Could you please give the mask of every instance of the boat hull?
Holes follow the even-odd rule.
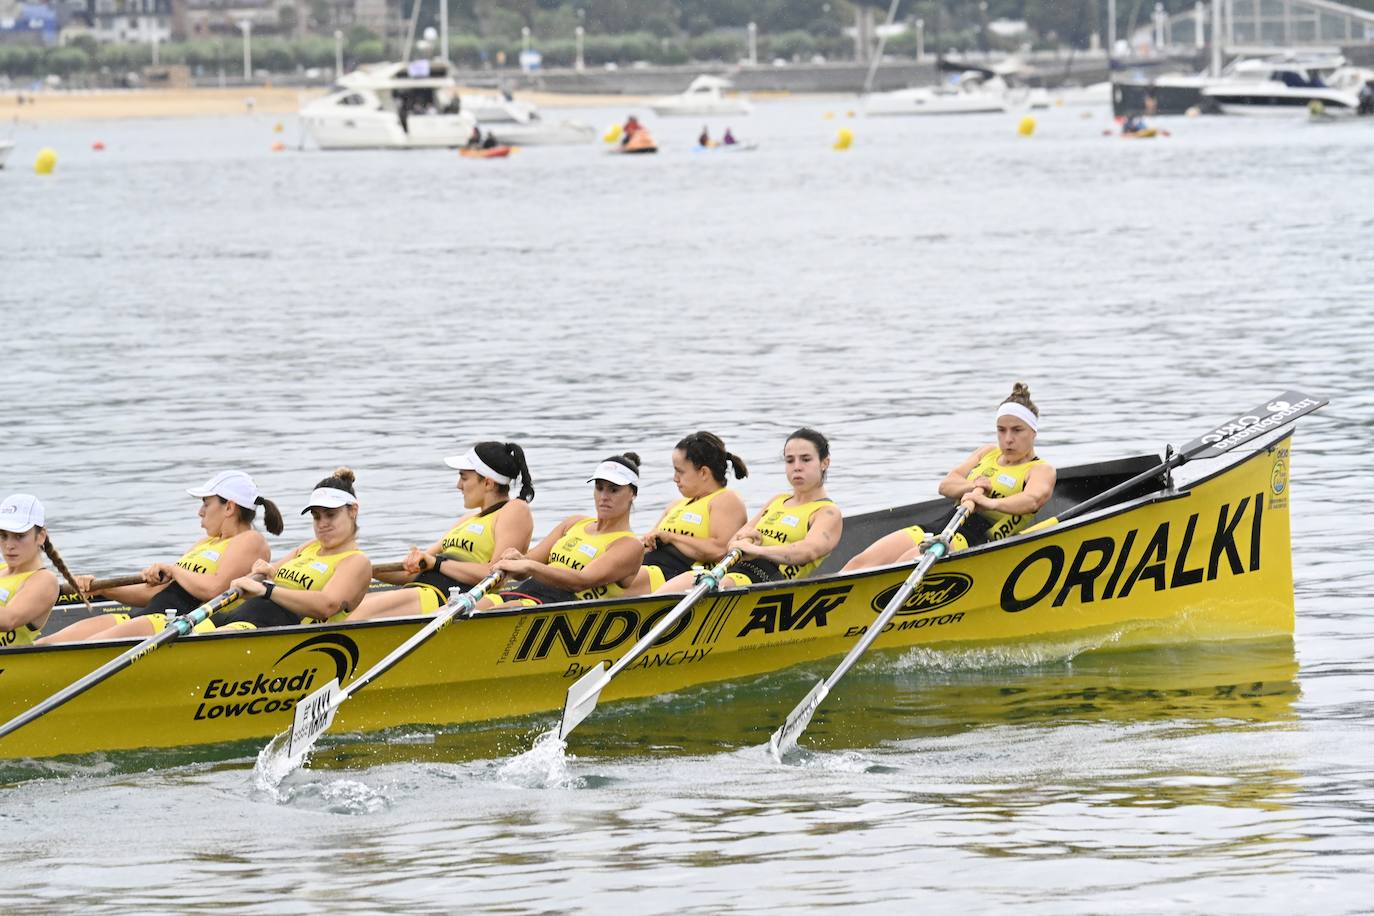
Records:
[[[457,148],[468,142],[477,121],[467,112],[449,115],[412,115],[407,121],[407,128],[403,130],[398,119],[392,112],[378,111],[340,114],[336,111],[315,114],[307,110],[302,113],[302,124],[321,150]]]
[[[1291,636],[1294,623],[1288,499],[1289,434],[1182,491],[1162,491],[1049,528],[967,551],[941,561],[886,628],[875,648],[949,650],[1017,647],[1126,648],[1215,640]],[[421,622],[411,619],[201,635],[181,640],[0,741],[0,758],[41,757],[128,748],[154,748],[266,739],[289,726],[296,702],[336,676],[345,685],[412,634]],[[678,601],[672,595],[492,612],[454,623],[339,709],[335,732],[362,732],[409,725],[443,726],[560,710],[568,687],[594,665],[615,660]],[[674,692],[707,683],[747,678],[843,654],[853,645],[909,573],[910,565],[727,590],[706,598],[605,689],[602,702]],[[10,719],[129,647],[125,641],[9,650],[0,656],[0,720]]]

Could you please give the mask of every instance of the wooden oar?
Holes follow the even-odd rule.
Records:
[[[944,529],[922,555],[914,569],[877,618],[830,676],[817,684],[788,716],[782,726],[770,736],[770,749],[775,759],[780,760],[786,750],[796,745],[797,740],[809,723],[814,713],[833,687],[853,666],[874,641],[891,619],[913,593],[929,568],[939,559],[948,554],[950,540],[969,514],[969,510],[961,505]]]
[[[232,588],[185,614],[167,618],[165,629],[157,633],[21,714],[0,727],[0,739],[62,705],[136,662],[153,651],[189,633],[212,614],[232,603],[240,597],[239,589]]]
[[[93,594],[110,589],[145,584],[144,578],[140,575],[135,574],[94,581],[89,593]],[[404,568],[404,564],[399,562],[379,564],[373,565],[373,576],[382,573],[401,572]],[[64,591],[59,594],[58,601],[80,600],[82,596],[74,591]]]
[[[286,768],[282,775],[298,766],[318,738],[332,724],[336,709],[355,693],[383,674],[460,615],[470,614],[480,600],[504,575],[501,571],[493,571],[466,592],[451,600],[426,625],[341,691],[337,677],[297,703],[288,745]],[[278,746],[287,733],[275,737],[268,747]]]
[[[695,585],[674,608],[662,617],[625,655],[607,668],[604,661],[595,666],[569,688],[559,730],[559,739],[565,739],[572,730],[594,710],[600,693],[618,673],[640,656],[672,625],[709,592],[718,587],[726,572],[741,556],[740,549],[731,550],[714,568],[698,575]]]
[[[1194,440],[1156,466],[1124,482],[1071,507],[1058,516],[1040,521],[1020,533],[1027,533],[1050,527],[1086,513],[1148,481],[1165,474],[1191,460],[1217,457],[1259,436],[1291,424],[1298,418],[1327,404],[1327,400],[1313,398],[1296,391],[1287,391],[1250,411],[1220,424],[1210,432]]]

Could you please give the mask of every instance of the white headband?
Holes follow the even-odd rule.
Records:
[[[1034,431],[1038,432],[1038,418],[1033,412],[1023,405],[1009,401],[1003,403],[998,409],[997,418],[1004,416],[1012,416],[1022,420]]]

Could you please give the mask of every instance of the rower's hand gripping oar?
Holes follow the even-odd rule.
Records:
[[[1327,400],[1314,398],[1297,391],[1287,391],[1248,412],[1230,419],[1189,443],[1158,465],[1072,507],[1055,517],[1039,521],[1020,533],[1027,533],[1047,528],[1086,513],[1148,481],[1167,473],[1189,461],[1200,458],[1215,458],[1262,435],[1289,425],[1302,416],[1328,404]]]
[[[96,595],[101,592],[109,589],[148,584],[141,574],[128,575],[95,580],[86,594]],[[393,563],[375,564],[373,569],[374,576],[379,573],[404,572],[404,564],[400,562]],[[59,594],[58,601],[68,601],[84,598],[80,593],[73,591],[64,591]],[[171,580],[165,579],[155,584],[165,584]]]
[[[167,617],[165,628],[97,669],[1,726],[0,739],[58,707],[131,665],[162,646],[172,642],[189,633],[199,624],[215,613],[239,599],[240,593],[237,588],[231,588],[189,612],[181,615]]]
[[[316,741],[332,724],[336,710],[355,693],[383,674],[459,616],[469,615],[488,590],[503,578],[505,572],[493,571],[467,591],[450,600],[427,624],[364,673],[353,680],[347,688],[340,689],[337,677],[297,703],[287,751],[286,772],[297,767]],[[279,746],[286,732],[273,739],[269,746]]]
[[[769,745],[774,758],[780,761],[784,752],[795,746],[816,710],[836,684],[853,666],[913,593],[928,570],[936,561],[949,553],[950,540],[969,514],[969,509],[961,504],[946,526],[925,551],[914,569],[877,618],[830,676],[817,684],[788,716],[782,726],[771,735]]]
[[[562,741],[594,710],[600,693],[614,677],[651,647],[660,637],[704,596],[719,586],[729,568],[740,559],[741,551],[734,548],[715,567],[698,575],[694,586],[681,601],[659,620],[625,655],[608,667],[604,661],[595,666],[569,688],[559,729],[559,737]]]

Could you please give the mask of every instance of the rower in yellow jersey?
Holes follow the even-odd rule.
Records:
[[[266,531],[280,535],[284,524],[275,502],[262,496],[252,478],[241,470],[224,470],[199,487],[185,492],[200,499],[199,518],[205,536],[173,563],[155,563],[142,570],[143,584],[106,589],[96,594],[130,605],[131,612],[97,615],[75,623],[39,641],[43,644],[148,635],[162,631],[168,616],[187,612],[228,589],[231,580],[247,574],[255,562],[269,560],[271,552],[265,536],[253,527],[258,507],[262,506]],[[76,581],[83,594],[88,593],[94,576],[79,576]]]
[[[712,566],[725,555],[729,541],[747,521],[747,511],[739,494],[726,486],[727,466],[733,466],[736,479],[745,478],[748,472],[743,460],[727,450],[719,436],[700,430],[680,440],[672,453],[673,479],[683,497],[666,509],[652,530],[641,539],[645,549],[641,570],[626,594],[645,594],[661,588],[667,581],[698,566]]]
[[[1054,468],[1034,454],[1040,416],[1025,384],[1019,381],[996,411],[997,443],[980,447],[946,475],[939,485],[939,494],[972,510],[961,530],[951,540],[951,547],[956,550],[1009,537],[1033,524],[1035,513],[1051,498],[1057,477]],[[843,569],[850,570],[913,560],[919,556],[927,532],[919,526],[910,526],[883,537],[850,560]]]
[[[588,482],[594,484],[596,516],[573,515],[568,517],[526,554],[510,548],[492,566],[518,580],[499,594],[486,596],[476,607],[487,608],[503,604],[535,605],[572,600],[614,597],[625,594],[640,569],[644,546],[630,529],[630,510],[638,491],[640,459],[634,452],[627,452],[607,459],[599,463]]]
[[[229,583],[246,597],[237,609],[228,612],[216,621],[216,629],[253,629],[342,620],[359,604],[371,581],[372,567],[369,559],[356,545],[358,502],[354,489],[355,474],[348,468],[341,468],[317,484],[303,513],[311,514],[315,538],[292,551],[278,565],[260,560],[254,563],[250,574]],[[255,575],[266,576],[268,581],[260,581]]]
[[[44,552],[69,582],[75,585],[75,581],[48,536],[44,506],[31,494],[14,494],[0,501],[0,555],[4,556],[0,570],[0,649],[16,646],[32,645],[46,622],[57,599],[59,590],[56,578],[44,565],[40,550]]]
[[[838,545],[843,525],[842,512],[827,495],[824,484],[830,461],[829,443],[822,434],[810,428],[800,428],[788,437],[783,450],[784,466],[792,491],[776,495],[727,545],[727,549],[740,548],[743,557],[726,576],[726,584],[738,585],[803,578],[813,572]],[[684,591],[692,585],[695,575],[689,572],[667,582],[659,591]]]
[[[357,609],[349,617],[350,621],[420,614],[431,614],[447,603],[452,588],[466,589],[487,575],[495,559],[511,549],[521,552],[528,551],[533,530],[533,520],[529,505],[535,493],[523,450],[518,444],[489,441],[478,443],[465,454],[445,459],[447,465],[459,471],[457,488],[463,496],[464,507],[473,511],[461,518],[444,536],[423,550],[413,546],[404,561],[404,572],[378,574],[380,581],[407,586],[390,591],[369,593]],[[510,497],[510,484],[518,478],[522,481],[518,498]]]

